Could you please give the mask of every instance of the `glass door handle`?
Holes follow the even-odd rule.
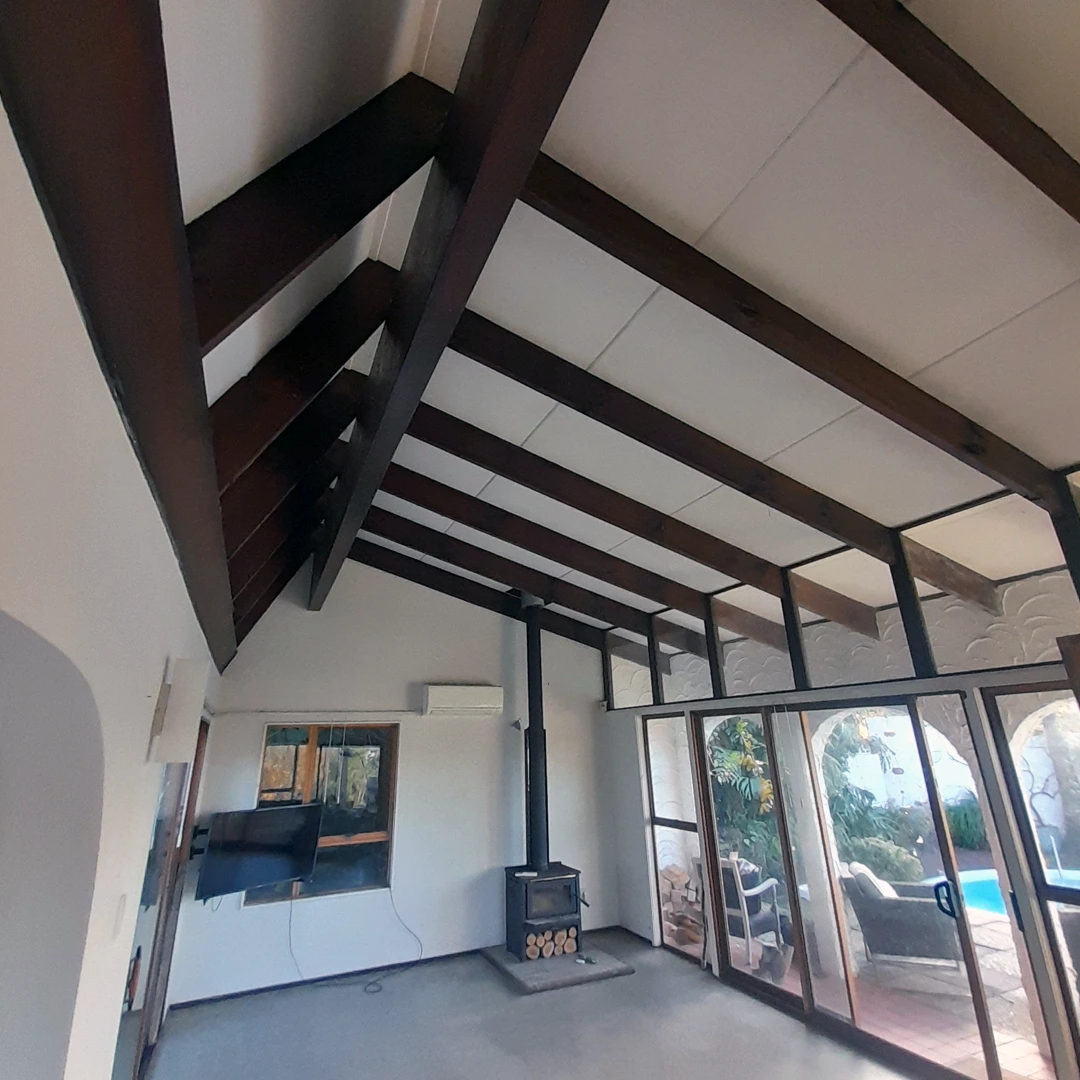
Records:
[[[934,885],[935,900],[940,911],[951,918],[956,919],[956,912],[953,901],[950,882],[947,879]]]

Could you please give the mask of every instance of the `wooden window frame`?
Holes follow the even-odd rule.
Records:
[[[332,732],[339,728],[383,731],[387,733],[390,756],[386,820],[386,829],[376,831],[326,836],[320,835],[317,846],[318,851],[347,846],[359,846],[372,843],[388,843],[386,884],[373,885],[308,894],[301,893],[301,881],[293,881],[287,895],[251,898],[245,890],[243,906],[258,906],[286,901],[304,900],[389,889],[392,870],[394,821],[396,809],[396,793],[400,724],[380,722],[308,723],[267,723],[263,733],[255,798],[258,807],[262,790],[262,776],[270,728],[308,728],[308,745],[314,749],[302,763],[298,752],[294,766],[294,791],[299,787],[299,805],[313,803],[316,786],[319,756],[319,735],[322,730]]]

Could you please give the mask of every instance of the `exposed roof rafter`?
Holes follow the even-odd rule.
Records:
[[[450,95],[433,83],[409,73],[355,111],[248,183],[186,226],[200,339],[204,353],[212,348],[380,204],[432,157],[449,113]]]
[[[896,0],[818,0],[822,4],[906,76],[1076,220],[1080,221],[1080,164],[976,70]]]
[[[1058,503],[1051,470],[998,436],[775,299],[653,223],[548,156],[540,154],[521,195],[524,202],[676,294],[904,428],[999,483],[1052,511]]]
[[[513,592],[502,592],[393,550],[362,539],[356,539],[350,549],[348,558],[471,604],[491,610],[519,621],[524,621],[520,599]],[[545,609],[540,613],[541,625],[544,630],[599,650],[603,647],[603,630],[556,612]]]
[[[354,429],[348,462],[337,487],[328,527],[316,551],[309,606],[318,610],[324,602],[428,382],[473,289],[607,5],[607,0],[483,0],[465,57],[446,130],[429,177],[403,263],[398,292],[376,354],[362,422]]]

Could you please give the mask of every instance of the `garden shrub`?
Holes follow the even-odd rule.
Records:
[[[875,837],[849,838],[839,850],[840,857],[846,861],[862,863],[881,879],[892,882],[918,882],[925,876],[920,860],[895,843]]]

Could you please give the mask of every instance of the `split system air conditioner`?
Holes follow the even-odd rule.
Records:
[[[504,697],[503,686],[471,685],[439,685],[427,684],[424,689],[423,715],[429,716],[475,715],[500,713],[503,708]]]

